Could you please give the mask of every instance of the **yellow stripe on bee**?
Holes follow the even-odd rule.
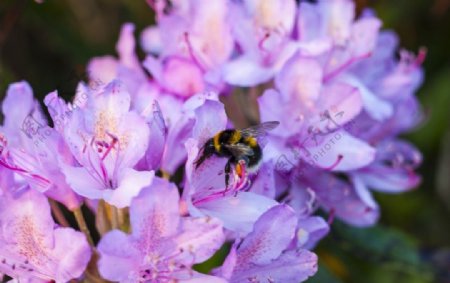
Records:
[[[247,137],[245,140],[246,143],[251,147],[256,147],[257,143],[257,139],[253,137]]]
[[[219,133],[215,135],[213,139],[213,143],[216,151],[219,152],[220,152],[221,148],[221,146],[219,140],[221,133]]]
[[[231,144],[235,144],[238,143],[241,138],[241,133],[238,131],[234,131],[231,136],[229,140],[230,145]]]

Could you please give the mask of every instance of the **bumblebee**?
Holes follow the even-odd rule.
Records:
[[[201,154],[195,162],[196,169],[207,159],[214,155],[220,157],[229,158],[224,170],[225,174],[225,183],[227,189],[228,187],[231,169],[231,165],[235,166],[236,172],[240,177],[242,170],[241,165],[242,161],[250,172],[255,171],[259,168],[260,163],[262,159],[262,150],[258,141],[258,137],[264,136],[269,131],[275,128],[279,125],[279,121],[273,121],[269,122],[265,122],[258,125],[239,130],[235,129],[229,129],[219,132],[211,138],[207,140],[201,149]]]

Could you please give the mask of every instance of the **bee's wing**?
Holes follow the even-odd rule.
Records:
[[[277,127],[280,123],[277,121],[268,121],[270,122],[266,122],[253,126],[240,130],[241,134],[244,138],[252,136],[253,137],[257,137],[265,135],[267,132]]]
[[[247,145],[241,143],[237,143],[235,144],[228,144],[222,145],[225,147],[231,152],[233,156],[237,157],[242,156],[250,156],[254,155],[253,149]]]

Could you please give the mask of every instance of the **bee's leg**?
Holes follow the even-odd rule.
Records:
[[[230,176],[231,169],[231,165],[232,159],[230,158],[226,164],[225,167],[224,172],[225,170],[225,191],[229,190],[228,189]]]

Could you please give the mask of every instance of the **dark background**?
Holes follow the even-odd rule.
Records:
[[[420,170],[424,181],[418,190],[399,195],[374,194],[382,207],[382,216],[379,226],[368,229],[355,229],[335,221],[330,236],[320,244],[317,250],[320,260],[320,272],[308,282],[367,282],[371,283],[400,282],[450,282],[450,89],[450,0],[393,0],[365,1],[357,1],[359,12],[366,6],[373,7],[384,22],[384,28],[393,29],[399,34],[401,46],[415,52],[422,46],[428,47],[428,56],[424,64],[426,80],[418,95],[424,106],[427,118],[424,124],[414,132],[405,136],[419,147],[424,155],[424,162]],[[136,24],[138,34],[146,26],[154,22],[153,13],[143,0],[128,1],[124,0],[69,0],[49,1],[39,4],[31,0],[0,0],[0,97],[4,97],[8,84],[20,80],[28,80],[40,101],[49,92],[57,88],[67,99],[73,95],[76,83],[83,78],[86,63],[91,57],[108,54],[115,54],[115,46],[121,24],[128,21]]]

